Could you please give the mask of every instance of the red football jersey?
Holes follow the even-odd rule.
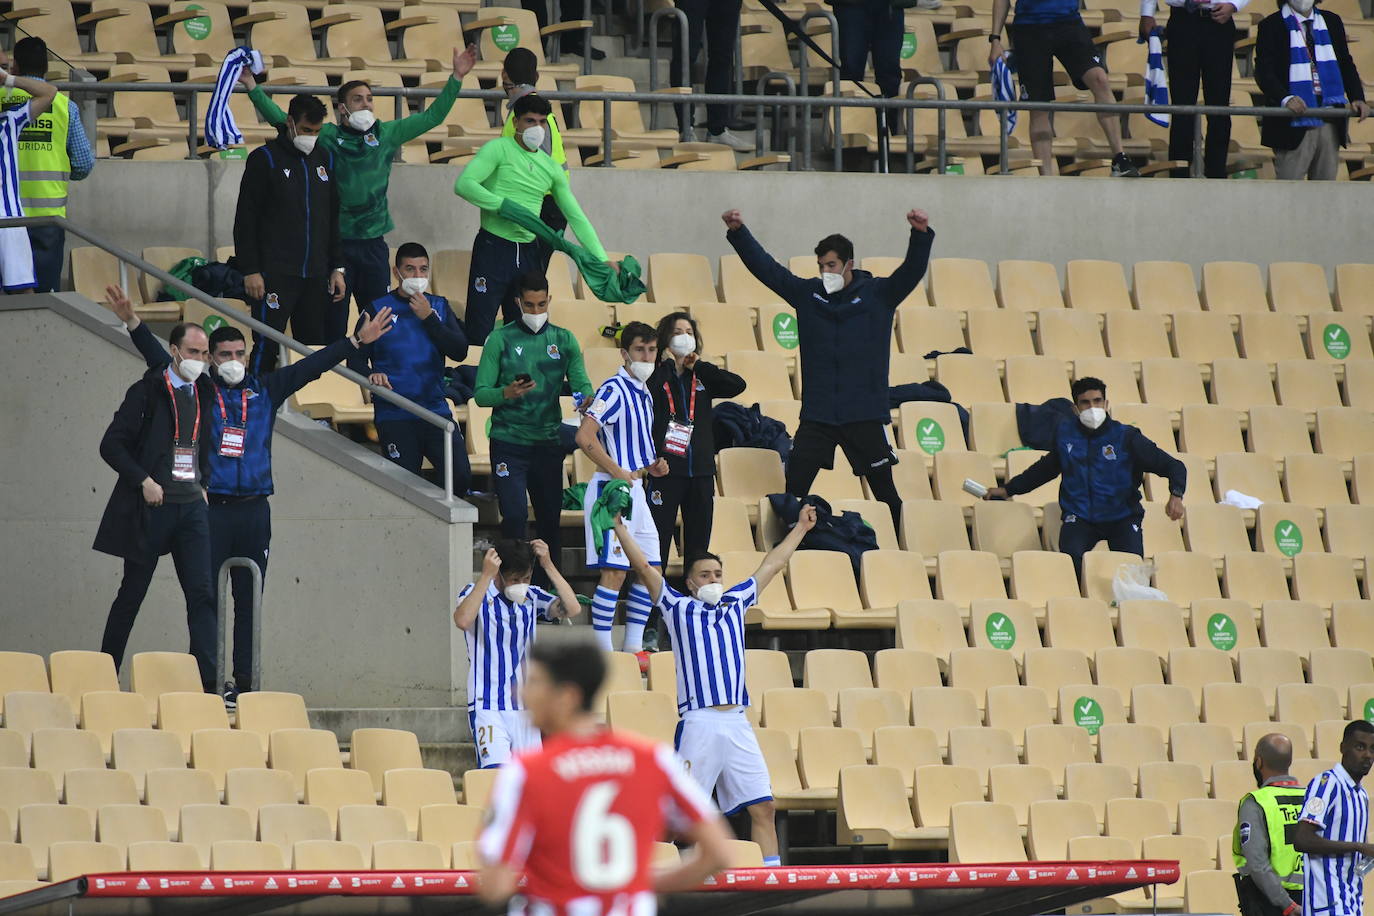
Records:
[[[490,801],[490,821],[479,840],[483,861],[500,862],[524,872],[531,913],[643,916],[654,912],[650,870],[654,842],[714,815],[711,802],[688,774],[683,763],[668,746],[652,744],[632,735],[600,730],[591,735],[554,737],[539,750],[518,757],[501,768]]]

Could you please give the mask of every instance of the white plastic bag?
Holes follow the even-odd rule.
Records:
[[[1144,563],[1123,563],[1118,567],[1113,580],[1113,593],[1115,601],[1118,606],[1123,602],[1129,600],[1168,600],[1168,596],[1162,591],[1150,585],[1154,564]]]

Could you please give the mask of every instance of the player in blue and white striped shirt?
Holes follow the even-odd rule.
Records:
[[[714,791],[719,809],[729,816],[747,808],[751,818],[751,838],[761,846],[766,867],[780,865],[772,793],[766,763],[744,709],[750,704],[745,679],[745,614],[779,573],[816,522],[816,508],[805,505],[793,530],[766,556],[752,577],[726,589],[722,561],[712,553],[689,556],[684,563],[686,594],[669,587],[618,518],[616,527],[633,568],[661,611],[671,634],[677,678],[678,709],[681,714],[675,744],[695,780],[708,794]]]
[[[613,531],[606,531],[598,541],[592,525],[592,509],[607,482],[615,478],[630,482],[632,503],[628,531],[654,566],[660,562],[658,533],[645,495],[643,479],[648,474],[659,478],[668,472],[667,460],[658,456],[654,441],[652,400],[645,383],[657,365],[657,334],[653,328],[643,322],[629,322],[620,330],[619,339],[624,367],[599,387],[576,435],[577,444],[597,467],[583,495],[588,566],[601,571],[592,606],[593,625],[598,643],[606,650],[612,650],[611,635],[617,600],[629,566],[621,541]],[[642,672],[647,670],[648,656],[643,650],[643,635],[653,604],[642,582],[636,582],[629,591],[623,651],[637,654]]]
[[[494,767],[505,763],[515,753],[541,744],[538,731],[530,724],[519,694],[525,675],[525,656],[534,640],[536,619],[559,620],[576,615],[581,610],[575,593],[558,571],[544,541],[503,540],[487,551],[479,579],[462,590],[453,616],[456,625],[465,631],[469,664],[467,699],[469,719],[476,744],[479,768]],[[540,563],[557,595],[530,584],[534,559]]]
[[[56,93],[56,88],[42,80],[12,75],[6,69],[9,65],[8,57],[0,50],[0,81],[4,87],[0,97],[0,148],[0,218],[24,217],[19,194],[18,151],[19,134],[28,123],[48,110]],[[0,228],[0,284],[7,293],[35,288],[32,252],[26,229],[15,227]],[[16,87],[31,96],[23,103],[9,107],[9,97]]]
[[[1318,775],[1308,786],[1293,841],[1294,847],[1305,855],[1303,905],[1304,916],[1363,916],[1363,879],[1357,870],[1362,857],[1374,858],[1374,846],[1367,842],[1369,823],[1369,797],[1360,783],[1374,763],[1374,725],[1362,719],[1349,722],[1342,735],[1340,763]]]

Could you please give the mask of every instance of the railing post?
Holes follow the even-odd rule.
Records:
[[[756,149],[763,150],[763,124],[765,103],[764,98],[767,85],[774,81],[781,81],[787,89],[788,96],[796,96],[796,85],[790,75],[777,71],[770,71],[758,80],[755,93],[759,97],[756,130]],[[797,106],[786,106],[789,120],[787,147],[789,157],[788,171],[796,171],[796,138]],[[780,107],[774,104],[772,148],[776,149],[781,125]]]
[[[1003,176],[1007,175],[1008,165],[1007,124],[1008,110],[1004,108],[999,108],[997,113],[998,117],[999,147],[999,174]]]
[[[658,23],[661,18],[671,17],[677,27],[675,41],[679,50],[679,85],[691,88],[688,33],[689,25],[686,15],[680,8],[667,7],[653,11],[649,21],[649,89],[651,93],[657,91],[658,69]],[[681,141],[688,142],[691,138],[693,104],[676,107],[679,113],[686,107],[686,117],[679,116],[679,133]],[[650,130],[658,129],[660,105],[653,103],[650,107]]]
[[[263,583],[261,570],[256,562],[247,557],[230,557],[223,562],[217,573],[217,686],[227,683],[232,671],[227,663],[228,649],[232,636],[229,608],[233,593],[230,587],[231,570],[235,568],[249,569],[252,582],[252,638],[250,671],[253,690],[262,690],[261,669],[262,589]]]
[[[609,96],[602,100],[602,118],[603,122],[602,129],[603,155],[602,167],[613,167],[612,128],[612,107],[611,100]]]
[[[1190,177],[1196,178],[1204,176],[1202,135],[1203,129],[1203,116],[1195,114],[1193,118],[1193,131],[1191,141]]]
[[[197,121],[198,93],[194,92],[188,93],[187,110],[188,134],[187,138],[188,148],[188,159],[197,159]]]
[[[444,487],[446,499],[451,502],[454,498],[453,449],[453,428],[444,430],[444,460],[445,464],[444,471]],[[452,424],[456,429],[456,424]]]

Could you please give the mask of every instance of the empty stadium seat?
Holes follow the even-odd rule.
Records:
[[[265,754],[269,749],[269,738],[272,731],[281,728],[301,729],[310,727],[303,698],[299,694],[268,691],[251,691],[243,695],[238,705],[235,724],[238,729],[257,734]]]

